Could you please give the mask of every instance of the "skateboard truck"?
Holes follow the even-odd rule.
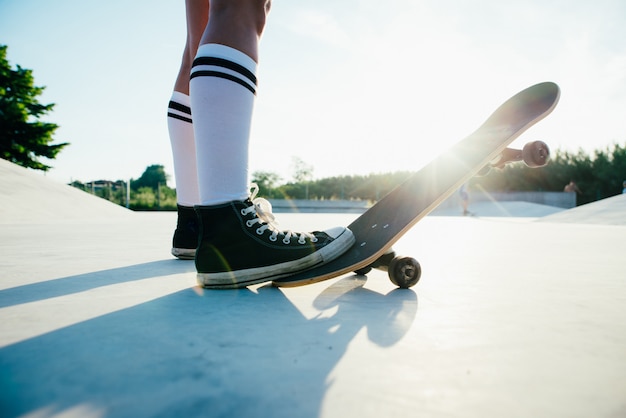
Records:
[[[421,267],[418,261],[412,257],[398,256],[393,249],[390,249],[371,264],[355,271],[356,275],[366,275],[374,268],[388,272],[391,282],[401,288],[407,289],[417,284],[421,276]]]
[[[489,164],[481,169],[477,174],[477,176],[484,176],[488,174],[492,168],[496,168],[501,169],[507,164],[514,162],[523,161],[526,166],[533,168],[543,167],[547,165],[550,157],[550,151],[548,145],[542,141],[534,141],[528,143],[521,149],[506,148],[500,155]]]

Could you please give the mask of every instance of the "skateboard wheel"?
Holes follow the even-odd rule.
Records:
[[[372,269],[372,267],[371,266],[367,266],[360,269],[354,271],[355,274],[365,276],[363,275],[367,275]]]
[[[522,153],[522,157],[524,162],[527,166],[532,168],[541,167],[547,165],[550,157],[550,151],[548,146],[545,142],[541,141],[535,141],[526,144],[523,148]]]
[[[388,274],[391,282],[401,288],[407,289],[417,284],[421,276],[421,267],[418,261],[410,257],[396,257],[389,263]]]

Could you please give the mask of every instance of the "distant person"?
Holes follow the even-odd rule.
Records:
[[[273,215],[253,191],[251,195],[248,181],[249,163],[249,144],[252,114],[257,88],[257,69],[259,41],[270,9],[271,0],[185,0],[187,35],[180,69],[168,109],[168,124],[176,178],[178,220],[173,239],[172,254],[180,258],[195,258],[198,282],[206,288],[239,287],[273,280],[328,262],[345,252],[355,241],[351,231],[342,227],[319,232],[303,233],[278,229]]]
[[[572,193],[573,192],[578,194],[582,194],[582,193],[575,182],[574,181],[570,181],[564,188],[564,192]]]
[[[469,203],[469,195],[467,183],[465,183],[460,187],[459,191],[459,194],[461,199],[461,203],[463,211],[463,216],[466,216],[470,214],[470,213],[468,209]]]

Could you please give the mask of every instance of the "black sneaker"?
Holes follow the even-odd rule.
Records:
[[[248,199],[214,206],[195,206],[200,224],[200,238],[195,260],[198,283],[206,288],[214,289],[239,288],[280,278],[326,263],[336,258],[350,248],[354,242],[354,236],[348,228],[339,227],[321,232],[301,233],[279,230],[271,212],[271,207],[265,199]]]
[[[195,256],[198,243],[198,233],[199,229],[197,216],[193,207],[187,207],[178,205],[178,217],[176,229],[174,233],[171,253],[177,258],[187,260],[193,260]]]

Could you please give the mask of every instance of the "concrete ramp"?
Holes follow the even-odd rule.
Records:
[[[548,222],[587,224],[616,225],[626,225],[626,193],[599,201],[584,205],[539,219],[538,221]]]
[[[67,185],[57,182],[46,177],[42,173],[19,166],[0,158],[0,223],[19,223],[23,222],[36,223],[61,220],[92,219],[98,219],[114,217],[125,217],[132,216],[133,212],[118,205]]]

